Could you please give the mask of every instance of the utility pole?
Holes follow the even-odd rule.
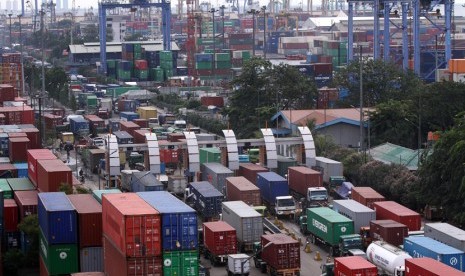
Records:
[[[213,44],[213,49],[212,68],[212,72],[214,83],[215,85],[216,83],[216,71],[215,69],[216,65],[215,61],[216,57],[216,50],[215,25],[215,14],[218,10],[214,8],[213,8],[209,11],[212,15],[212,26]]]
[[[359,58],[359,63],[360,70],[359,74],[360,82],[359,80],[360,100],[360,150],[363,151],[364,156],[363,157],[365,162],[365,153],[364,140],[363,142],[364,136],[364,131],[363,112],[363,69],[362,50],[362,45],[360,45],[359,48],[360,57]]]
[[[246,13],[252,14],[253,21],[252,38],[253,36],[252,43],[252,56],[255,56],[255,15],[256,15],[260,12],[259,10],[252,9]]]
[[[264,25],[263,44],[263,51],[264,59],[266,59],[266,29],[267,25],[266,16],[266,6],[262,6],[261,11],[262,9],[263,14],[264,22],[263,20]]]
[[[40,134],[41,144],[43,144],[44,136],[44,132],[42,122],[42,113],[41,104],[42,98],[45,94],[45,67],[44,62],[45,64],[44,45],[44,15],[45,13],[43,9],[40,11],[41,31],[41,54],[42,62],[41,67],[42,83],[41,92],[39,96],[38,95],[39,107],[39,122]]]
[[[222,5],[220,8],[221,11],[220,14],[222,18],[222,36],[223,44],[222,49],[226,49],[225,44],[225,15],[224,11],[226,7],[224,6],[226,5]]]
[[[11,13],[8,14],[9,20],[9,44],[11,48],[13,48],[12,35],[12,23],[11,19],[13,14]]]
[[[22,27],[21,20],[22,14],[18,15],[19,23],[19,35],[20,51],[20,55],[21,73],[21,96],[24,96],[25,94],[25,87],[24,68],[23,47],[22,32]],[[18,96],[20,96],[19,94]]]

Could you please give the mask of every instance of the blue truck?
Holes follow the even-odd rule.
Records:
[[[191,182],[186,190],[185,201],[191,204],[198,212],[203,218],[218,218],[222,210],[222,203],[225,196],[220,192],[211,184],[207,181],[201,181],[199,182]]]
[[[457,249],[435,240],[428,237],[420,236],[409,236],[404,239],[404,250],[408,253],[414,258],[430,257],[456,269],[461,271],[465,271],[465,266],[464,262],[465,258],[465,253]]]
[[[283,177],[274,172],[263,172],[257,174],[257,179],[256,184],[260,190],[261,198],[268,210],[271,214],[279,216],[290,216],[294,218],[296,210],[296,205],[293,197],[289,195],[289,188],[288,181]]]
[[[120,112],[119,115],[120,115],[120,119],[124,121],[132,121],[136,119],[139,119],[140,115],[138,113],[132,112]]]
[[[83,118],[81,117],[71,117],[73,118],[69,118],[70,127],[70,131],[74,134],[80,136],[85,136],[89,134],[89,122]]]

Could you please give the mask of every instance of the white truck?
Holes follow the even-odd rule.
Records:
[[[249,275],[250,271],[250,256],[249,256],[245,254],[231,254],[229,255],[228,256],[228,261],[226,269],[228,276],[245,275]]]
[[[374,264],[378,269],[380,275],[399,276],[405,276],[405,259],[409,259],[412,258],[408,253],[393,245],[380,241],[373,241],[368,247],[366,252],[367,260]]]

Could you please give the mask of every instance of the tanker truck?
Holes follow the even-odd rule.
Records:
[[[393,245],[386,243],[382,241],[373,241],[368,247],[366,252],[367,260],[374,264],[378,269],[380,275],[399,276],[405,276],[405,260],[412,258],[408,253]]]

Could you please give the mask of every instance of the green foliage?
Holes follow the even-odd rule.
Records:
[[[27,266],[36,267],[38,264],[38,259],[37,257],[39,253],[39,236],[40,232],[38,219],[38,215],[31,215],[24,218],[20,224],[18,224],[18,228],[29,238],[30,244],[30,248],[29,252],[25,255],[25,262]]]
[[[222,122],[216,119],[211,118],[207,118],[203,116],[193,113],[188,113],[186,117],[187,117],[188,122],[193,125],[197,126],[210,132],[218,135],[223,136],[222,130],[227,129],[227,126]]]
[[[91,192],[91,190],[87,188],[78,186],[77,188],[76,186],[76,193],[79,194],[90,194]]]
[[[59,191],[62,192],[63,192],[67,194],[73,194],[73,189],[72,185],[71,185],[67,183],[62,183],[59,187]]]
[[[13,276],[18,275],[18,271],[22,266],[24,262],[24,256],[22,252],[20,250],[16,249],[10,249],[4,254],[3,259],[3,263],[5,275],[9,275]]]

